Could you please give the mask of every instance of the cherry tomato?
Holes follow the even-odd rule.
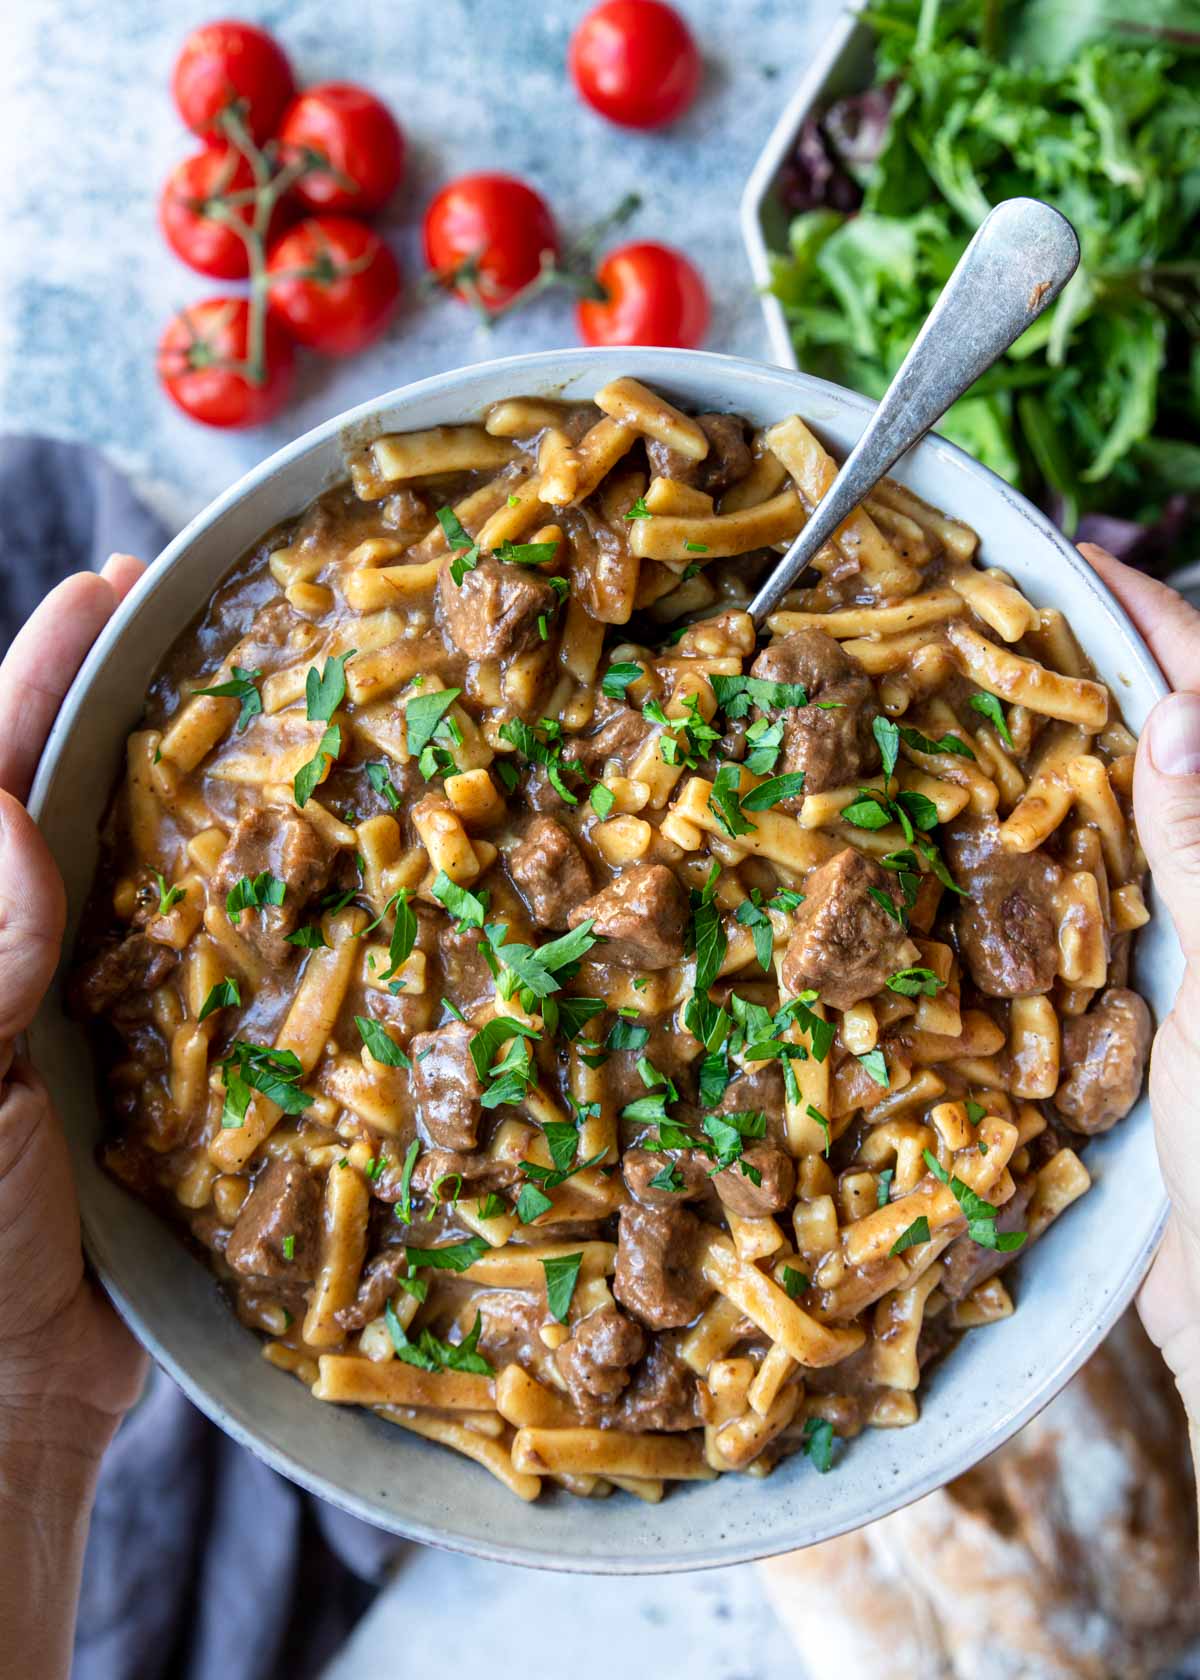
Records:
[[[293,189],[296,196],[312,210],[368,214],[381,208],[399,184],[404,171],[405,147],[402,132],[385,106],[371,93],[350,83],[332,82],[307,89],[295,98],[284,115],[278,138],[281,154],[285,161],[306,150],[322,154],[333,170],[306,173]]]
[[[429,267],[462,297],[491,311],[500,308],[539,274],[544,253],[557,259],[559,243],[552,215],[544,200],[522,181],[503,173],[484,173],[460,177],[441,190],[427,208],[423,226],[424,250]]]
[[[662,0],[605,0],[583,18],[571,39],[568,64],[579,93],[594,109],[614,123],[639,129],[654,128],[674,121],[690,107],[701,82],[702,64],[696,44],[683,18]]]
[[[278,323],[267,315],[265,338],[265,375],[261,382],[251,381],[237,365],[246,362],[249,306],[244,298],[224,297],[204,300],[173,318],[161,338],[158,351],[158,377],[172,400],[189,416],[208,425],[227,428],[260,425],[274,416],[285,404],[292,382],[295,352],[291,341]]]
[[[169,245],[184,262],[200,273],[227,279],[245,278],[250,273],[246,243],[229,223],[230,216],[249,227],[253,218],[253,205],[248,203],[223,211],[223,198],[229,194],[240,194],[255,186],[250,164],[235,148],[221,141],[180,162],[165,182],[159,205],[160,226]]]
[[[186,39],[172,72],[172,92],[184,124],[202,136],[221,132],[217,120],[221,112],[235,100],[239,102],[244,121],[253,139],[260,144],[274,134],[294,88],[291,69],[285,54],[268,34],[252,25],[234,20],[221,20],[196,28]]]
[[[382,335],[396,309],[400,288],[399,270],[392,252],[372,229],[353,218],[329,215],[305,219],[279,239],[268,255],[270,310],[296,340],[328,355],[351,355]]]
[[[578,325],[584,341],[592,345],[646,345],[694,348],[703,340],[709,324],[710,308],[704,280],[690,261],[677,250],[655,243],[633,243],[610,252],[600,264],[596,276],[607,295],[606,301],[582,300],[577,307]]]

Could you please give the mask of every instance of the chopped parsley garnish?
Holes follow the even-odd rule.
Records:
[[[301,767],[294,777],[293,788],[297,806],[302,809],[306,805],[325,774],[329,765],[342,751],[342,739],[340,726],[330,724],[324,731],[313,758]]]
[[[409,754],[419,760],[433,741],[436,733],[441,733],[451,739],[443,724],[444,716],[462,692],[457,687],[413,695],[404,704],[406,743]]]
[[[648,1182],[648,1187],[672,1194],[683,1193],[687,1187],[676,1163],[672,1161],[661,1168]]]
[[[879,747],[884,777],[890,780],[898,758],[900,740],[899,729],[895,722],[880,713],[872,720],[872,733]]]
[[[507,1202],[495,1192],[490,1192],[477,1206],[477,1216],[480,1220],[489,1221],[506,1215],[511,1211]]]
[[[168,888],[164,875],[154,870],[154,876],[159,896],[158,913],[161,917],[169,914],[176,904],[186,897],[186,888],[174,885]]]
[[[1004,742],[1011,750],[1014,746],[1014,742],[999,699],[989,692],[983,691],[969,696],[968,704],[992,723]]]
[[[579,797],[566,784],[563,774],[568,773],[586,778],[586,773],[576,760],[564,760],[562,754],[561,725],[556,720],[542,719],[536,728],[519,719],[511,719],[500,725],[499,736],[516,748],[527,761],[542,765],[552,786],[565,803],[573,806],[579,804]]]
[[[790,1299],[795,1299],[810,1287],[810,1280],[806,1274],[789,1266],[784,1266],[782,1273],[782,1286]]]
[[[483,1237],[476,1235],[458,1242],[433,1248],[406,1247],[406,1256],[409,1269],[424,1267],[461,1272],[465,1271],[489,1251],[490,1246]]]
[[[752,888],[750,896],[737,907],[735,918],[737,923],[750,929],[759,966],[769,973],[772,964],[774,945],[774,930],[770,918],[762,907],[762,894],[758,888]]]
[[[964,1104],[968,1120],[974,1125],[978,1125],[987,1114],[987,1109],[984,1105],[972,1099],[967,1099]]]
[[[363,929],[358,937],[364,937],[381,924],[389,914],[394,914],[394,926],[389,942],[388,967],[379,978],[385,981],[393,979],[413,950],[418,930],[417,920],[409,902],[409,888],[400,888],[387,900],[380,915]]]
[[[198,1022],[202,1022],[215,1011],[223,1008],[240,1006],[241,1001],[237,980],[227,977],[214,984],[207,996],[197,1018]]]
[[[221,1124],[224,1129],[238,1129],[243,1124],[253,1091],[257,1090],[287,1114],[301,1114],[311,1106],[314,1098],[299,1089],[297,1083],[303,1073],[302,1065],[294,1052],[235,1040],[220,1065],[225,1083],[225,1097]]]
[[[386,1066],[411,1070],[411,1063],[407,1055],[402,1051],[380,1023],[369,1018],[357,1015],[354,1019],[362,1041],[374,1060]]]
[[[900,739],[913,750],[928,754],[948,753],[974,760],[975,755],[971,747],[958,735],[948,732],[936,740],[932,739],[913,727],[902,725],[897,725]]]
[[[488,894],[486,890],[482,895],[477,895],[466,888],[454,882],[443,870],[439,870],[431,889],[433,895],[457,921],[457,931],[461,932],[469,928],[482,929],[487,912]]]
[[[414,1138],[408,1146],[402,1168],[400,1183],[400,1195],[394,1209],[395,1218],[408,1225],[412,1222],[412,1178],[414,1169],[420,1150],[420,1139]]]
[[[808,703],[807,691],[799,684],[776,682],[744,675],[713,675],[710,680],[719,706],[732,721],[748,715],[752,705],[764,710],[804,707]]]
[[[889,989],[903,996],[919,996],[934,997],[944,984],[933,971],[926,967],[910,967],[896,972],[888,978],[886,984]]]
[[[650,1036],[648,1028],[625,1019],[618,1019],[613,1025],[606,1040],[606,1048],[613,1051],[627,1050],[640,1051],[647,1045]]]
[[[877,1048],[856,1058],[877,1085],[885,1089],[890,1088],[890,1080],[885,1056],[882,1049]]]
[[[532,567],[540,566],[553,560],[559,546],[557,540],[539,543],[514,543],[505,539],[494,552],[494,558],[501,562]]]
[[[740,768],[733,764],[722,764],[716,772],[707,803],[724,832],[733,838],[755,831],[755,825],[743,816],[739,792],[740,784]]]
[[[478,565],[480,549],[463,526],[456,513],[447,505],[436,510],[436,517],[452,556],[450,571],[454,583],[460,587],[466,573]]]
[[[692,693],[684,697],[684,712],[682,716],[669,717],[658,701],[647,701],[643,708],[643,716],[662,731],[658,744],[663,762],[673,767],[696,768],[720,739],[720,733],[702,716],[698,694]]]
[[[328,766],[342,751],[341,728],[330,721],[344,698],[346,690],[345,665],[355,655],[355,648],[328,659],[322,672],[314,665],[307,671],[305,691],[307,720],[311,722],[323,722],[327,725],[313,757],[295,774],[293,786],[297,806],[303,808],[326,772]]]
[[[876,1199],[877,1208],[881,1208],[887,1205],[890,1199],[891,1187],[895,1172],[895,1168],[886,1168],[879,1173],[877,1182]]]
[[[282,1240],[282,1250],[284,1259],[290,1262],[294,1260],[295,1254],[295,1238],[294,1234],[287,1234]]]
[[[806,1421],[802,1438],[803,1450],[816,1469],[823,1474],[828,1473],[832,1467],[835,1434],[832,1423],[823,1418],[809,1417]]]
[[[320,927],[315,924],[307,924],[285,936],[285,943],[303,949],[319,949],[328,948],[328,944]]]
[[[645,519],[653,517],[651,510],[647,507],[644,496],[639,496],[632,504],[628,511],[622,516],[627,520],[634,520]]]
[[[401,799],[391,779],[387,765],[382,762],[370,762],[365,765],[365,773],[372,788],[384,797],[390,809],[394,811],[400,808]]]
[[[573,1254],[558,1256],[542,1260],[545,1277],[547,1301],[550,1313],[560,1323],[566,1323],[583,1259],[582,1251]]]
[[[421,1330],[415,1343],[409,1340],[390,1302],[385,1306],[385,1319],[397,1358],[418,1368],[433,1372],[451,1370],[487,1376],[494,1375],[493,1367],[477,1350],[482,1324],[481,1313],[477,1311],[472,1331],[458,1345],[442,1341],[426,1328]]]
[[[233,679],[209,688],[198,689],[192,692],[198,695],[237,699],[241,704],[235,727],[235,733],[243,733],[253,717],[262,713],[263,708],[260,694],[255,684],[263,675],[262,670],[251,670],[233,665]]]
[[[871,788],[859,787],[859,798],[842,809],[841,817],[853,826],[877,832],[893,821],[900,826],[908,843],[914,843],[915,830],[928,831],[938,825],[937,808],[927,796],[913,790],[900,790],[894,798]]]
[[[598,818],[603,822],[610,816],[615,804],[615,796],[611,789],[607,787],[602,783],[598,782],[590,789],[589,801]]]
[[[485,1087],[480,1101],[485,1108],[519,1104],[536,1080],[530,1041],[541,1036],[536,1030],[513,1017],[496,1016],[471,1037],[468,1048],[479,1081]],[[505,1044],[509,1047],[498,1064],[494,1059]]]
[[[743,811],[765,811],[785,800],[799,794],[803,789],[805,774],[802,770],[775,776],[763,782],[742,796],[740,802]]]
[[[709,553],[709,546],[704,544],[688,540],[684,544],[685,550],[692,552],[705,553]]]
[[[626,689],[633,683],[645,675],[644,667],[636,662],[629,661],[615,663],[609,667],[601,680],[601,691],[606,697],[616,700],[623,699]]]
[[[484,929],[486,943],[484,954],[492,965],[501,995],[508,1000],[518,993],[523,1007],[532,1009],[532,1000],[549,997],[577,972],[578,963],[598,941],[592,933],[593,919],[588,918],[569,932],[538,947],[517,943],[507,944],[508,928],[505,923],[488,923]]]
[[[712,900],[721,865],[714,861],[704,888],[698,892],[694,888],[691,893],[692,916],[689,934],[690,948],[694,950],[696,958],[695,990],[699,994],[706,993],[715,981],[726,956],[727,939],[717,906]]]
[[[806,1114],[821,1128],[825,1141],[823,1154],[828,1156],[832,1145],[831,1127],[829,1119],[818,1109],[809,1103],[806,1107]]]
[[[782,747],[784,726],[782,719],[772,722],[765,718],[760,718],[750,725],[746,732],[746,741],[750,749],[744,761],[747,770],[756,775],[768,775],[774,771]]]
[[[923,1155],[927,1168],[944,1184],[948,1183],[967,1221],[969,1237],[980,1246],[999,1252],[1011,1252],[1024,1245],[1028,1233],[1022,1232],[998,1233],[996,1227],[998,1208],[980,1196],[956,1176],[952,1177],[929,1150],[925,1148]]]
[[[929,1222],[927,1216],[921,1215],[908,1226],[894,1242],[889,1253],[894,1258],[913,1246],[929,1242],[931,1237]]]

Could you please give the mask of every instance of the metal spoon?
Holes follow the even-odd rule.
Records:
[[[1034,198],[1014,198],[997,205],[983,221],[961,258],[864,432],[804,527],[752,601],[748,610],[759,627],[821,548],[901,456],[924,435],[967,388],[996,361],[1034,320],[1056,299],[1078,265],[1081,248],[1073,226],[1057,210]]]

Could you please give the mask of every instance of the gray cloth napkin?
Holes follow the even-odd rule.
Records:
[[[155,1371],[144,1398],[122,1427],[105,1461],[88,1543],[77,1628],[73,1680],[314,1680],[371,1601],[401,1543],[306,1494],[237,1446],[204,1418],[163,1373]],[[111,552],[124,550],[151,560],[167,535],[115,470],[90,448],[37,438],[2,437],[0,452],[0,650],[6,646],[45,593],[72,570],[98,569]]]

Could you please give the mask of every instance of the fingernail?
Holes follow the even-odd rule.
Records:
[[[1161,773],[1170,776],[1200,775],[1200,694],[1177,693],[1165,697],[1153,710],[1147,725],[1148,750],[1153,764]]]

